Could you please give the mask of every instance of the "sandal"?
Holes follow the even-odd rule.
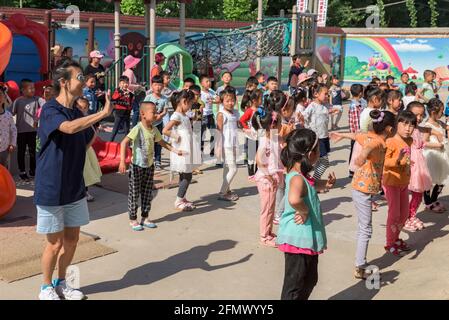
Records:
[[[401,251],[410,251],[411,249],[406,242],[401,239],[399,239],[395,242],[395,246]]]
[[[418,230],[418,226],[414,223],[414,220],[408,219],[405,224],[403,228],[404,229],[411,232],[414,232]]]
[[[379,207],[379,205],[376,201],[372,201],[372,210],[373,212],[377,212]]]
[[[196,209],[196,207],[193,202],[186,200],[188,199],[183,199],[183,202],[187,204],[186,205],[192,208],[192,209]]]
[[[384,247],[387,252],[392,254],[396,256],[402,256],[401,253],[401,252],[397,246],[396,245],[392,245],[390,246],[386,246]]]
[[[179,211],[187,212],[192,211],[193,211],[193,208],[186,203],[184,202],[178,202],[180,203],[175,203],[175,208]]]
[[[218,200],[229,201],[235,201],[239,199],[238,195],[232,193],[229,193],[225,194],[220,194],[220,195],[218,199]]]
[[[416,226],[417,230],[419,230],[419,231],[424,229],[425,227],[424,223],[418,218],[414,217],[416,218],[414,218],[412,223]]]

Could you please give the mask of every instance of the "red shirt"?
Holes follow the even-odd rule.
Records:
[[[246,109],[246,110],[239,120],[242,125],[243,128],[246,129],[250,129],[250,127],[248,124],[252,117],[255,112],[251,107],[250,107]]]
[[[133,95],[134,94],[129,91],[125,93],[121,90],[120,89],[116,89],[113,94],[111,100],[114,104],[114,109],[119,110],[124,110],[131,111],[132,109],[132,105],[134,97]]]

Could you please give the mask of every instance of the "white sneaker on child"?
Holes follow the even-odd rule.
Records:
[[[56,292],[54,287],[53,286],[49,286],[44,289],[41,289],[41,290],[39,294],[39,300],[61,300],[60,298]]]
[[[55,290],[57,294],[60,298],[64,298],[66,300],[81,300],[85,299],[85,295],[79,290],[71,287],[67,284],[65,280],[62,280],[55,288]]]

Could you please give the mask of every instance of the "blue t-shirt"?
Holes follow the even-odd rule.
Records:
[[[153,102],[156,106],[156,110],[157,114],[158,114],[162,113],[166,108],[168,111],[169,106],[168,105],[168,99],[164,96],[159,97],[161,98],[156,98],[152,93],[148,95],[147,95],[144,100],[146,102]],[[153,125],[153,126],[157,126],[162,123],[163,123],[163,119],[154,122]]]
[[[39,148],[37,156],[37,167],[35,181],[34,203],[37,205],[48,206],[60,206],[72,203],[80,200],[85,197],[85,185],[83,175],[87,146],[93,137],[94,131],[90,128],[74,134],[66,134],[58,130],[61,124],[66,121],[72,121],[84,116],[78,108],[71,109],[66,108],[54,99],[52,99],[44,105],[41,115],[39,127],[37,132],[38,136]]]
[[[84,88],[83,89],[83,95],[89,102],[89,108],[88,112],[89,114],[93,114],[97,112],[98,110],[98,103],[96,94],[94,89],[91,89],[86,87]]]

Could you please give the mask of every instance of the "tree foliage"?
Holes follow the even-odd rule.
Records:
[[[417,27],[417,12],[414,0],[406,0],[406,6],[409,12],[410,22],[410,27],[415,28]]]

